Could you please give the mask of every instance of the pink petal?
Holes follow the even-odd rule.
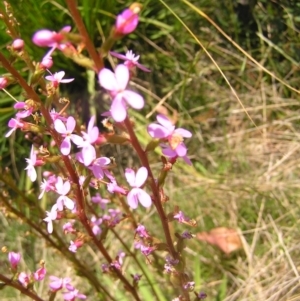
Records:
[[[110,51],[109,54],[110,52],[110,56],[111,55],[118,58],[123,60],[127,60],[127,57],[125,55],[117,53],[117,52]]]
[[[143,167],[139,168],[136,174],[135,179],[135,187],[141,187],[145,182],[148,176],[148,171],[146,167]]]
[[[167,148],[162,149],[162,152],[165,156],[173,158],[173,157],[177,157],[177,153],[173,150],[171,148],[167,147]]]
[[[70,139],[71,137],[72,142],[78,146],[81,146],[83,143],[83,138],[75,134],[71,134]]]
[[[127,196],[127,200],[128,204],[132,209],[136,209],[138,206],[138,200],[137,193],[136,189],[132,189],[128,194]]]
[[[59,177],[61,176],[57,177],[55,185],[55,187],[57,191],[57,193],[61,194],[61,192],[63,189],[63,181],[61,177]]]
[[[88,147],[86,147],[82,149],[82,152],[83,162],[85,166],[89,166],[96,158],[96,152],[94,147],[92,146]]]
[[[67,131],[69,132],[73,132],[74,128],[75,130],[76,123],[75,119],[71,116],[69,117],[68,118],[66,124]]]
[[[75,206],[74,202],[69,198],[67,197],[65,197],[64,204],[69,210],[73,210]]]
[[[118,90],[118,86],[115,75],[112,71],[106,68],[105,68],[100,71],[98,76],[100,85],[104,88],[109,91],[116,91]]]
[[[165,138],[169,136],[170,135],[170,131],[164,127],[160,125],[152,123],[148,126],[147,130],[150,136],[154,138]]]
[[[65,155],[69,155],[71,148],[71,142],[69,137],[66,137],[62,142],[60,148],[62,154]]]
[[[120,96],[117,96],[113,101],[111,107],[110,112],[111,110],[112,117],[116,122],[120,122],[124,121],[127,115],[126,107],[124,103],[124,102]]]
[[[160,124],[171,132],[173,132],[175,128],[175,127],[172,123],[166,116],[162,114],[158,114],[156,118],[157,120]]]
[[[125,177],[127,181],[131,187],[135,187],[135,183],[136,179],[135,172],[134,170],[130,168],[126,168],[125,171]]]
[[[35,168],[32,166],[28,166],[27,170],[27,174],[31,181],[34,182],[37,178],[37,174]]]
[[[61,134],[66,134],[67,132],[66,126],[65,125],[60,119],[56,119],[54,123],[54,127],[57,132]]]
[[[71,185],[69,181],[66,181],[63,185],[63,190],[62,188],[61,194],[65,195],[70,191]]]
[[[123,64],[121,64],[117,66],[115,70],[115,75],[119,90],[125,90],[129,81],[129,71],[127,67]]]
[[[65,72],[63,71],[59,71],[61,72],[58,72],[54,74],[54,79],[55,77],[56,81],[61,82],[62,78],[65,76]]]
[[[179,134],[179,135],[183,137],[188,138],[192,137],[192,133],[189,131],[185,129],[181,128],[177,128],[174,132]]]
[[[144,106],[144,101],[143,97],[139,94],[135,92],[127,90],[126,89],[123,93],[123,96],[124,98],[130,106],[136,109],[142,109]]]
[[[146,207],[146,208],[151,206],[152,202],[151,198],[148,193],[147,194],[144,190],[140,189],[139,188],[138,198],[142,206]]]
[[[180,143],[175,150],[175,151],[179,157],[182,157],[186,155],[187,151],[187,149],[184,143]]]

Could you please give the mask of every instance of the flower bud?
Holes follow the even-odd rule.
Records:
[[[15,39],[12,44],[12,46],[13,50],[18,51],[19,51],[23,50],[24,46],[24,41],[21,39]]]
[[[7,86],[8,82],[8,80],[4,77],[0,77],[0,90],[5,88]]]
[[[20,253],[10,252],[9,251],[8,258],[12,269],[16,269],[19,262],[21,258],[21,257]]]
[[[50,47],[57,42],[57,38],[58,34],[56,32],[45,29],[43,29],[38,31],[33,35],[32,39],[33,43],[41,47]]]
[[[45,69],[49,69],[53,66],[53,62],[52,57],[48,56],[45,56],[40,64],[40,67],[45,70]]]

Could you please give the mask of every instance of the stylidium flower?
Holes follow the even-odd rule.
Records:
[[[75,130],[76,123],[75,119],[71,116],[69,116],[66,122],[66,126],[60,119],[56,119],[54,123],[55,130],[63,136],[61,137],[65,137],[60,146],[61,153],[64,155],[69,155],[71,148],[71,140],[77,145],[82,143],[82,137],[71,133]]]
[[[150,136],[154,138],[162,139],[166,139],[169,143],[171,149],[174,150],[177,155],[181,157],[185,156],[187,152],[187,149],[183,142],[183,138],[190,138],[192,135],[192,133],[182,128],[176,128],[168,118],[162,114],[157,115],[157,120],[159,124],[153,123],[149,125],[147,129]]]
[[[81,299],[86,299],[86,295],[79,293],[79,291],[73,287],[71,288],[73,289],[68,291],[70,292],[65,292],[63,293],[63,297],[65,301],[75,301],[76,298]]]
[[[73,81],[74,79],[75,78],[67,79],[63,79],[64,75],[65,77],[65,73],[64,71],[60,71],[53,74],[49,75],[45,77],[49,82],[50,80],[55,88],[57,88],[58,87],[60,83],[68,83]]]
[[[50,289],[55,292],[63,288],[72,281],[71,280],[70,278],[59,278],[55,276],[52,275],[48,278],[52,281],[49,284]]]
[[[99,204],[99,205],[103,211],[104,209],[105,211],[106,205],[106,204],[110,202],[108,199],[103,199],[98,192],[97,194],[96,192],[96,195],[92,197],[91,196],[91,201],[94,203]]]
[[[55,185],[56,191],[60,195],[56,202],[57,208],[60,211],[62,211],[64,206],[69,209],[72,210],[74,209],[75,205],[73,201],[68,197],[67,196],[71,188],[71,185],[69,181],[67,181],[63,182],[63,179],[61,177],[57,177],[57,181]]]
[[[19,120],[19,119],[12,118],[9,120],[8,127],[12,129],[5,135],[6,138],[10,136],[17,128],[22,128],[20,129],[24,128],[25,123]]]
[[[21,254],[20,253],[10,252],[9,251],[8,258],[8,259],[10,263],[12,269],[16,269],[21,258]]]
[[[127,194],[127,198],[128,204],[132,209],[136,209],[138,206],[138,202],[140,202],[142,206],[146,207],[150,207],[152,203],[151,197],[144,190],[140,188],[145,182],[146,181],[148,176],[148,172],[146,168],[144,167],[140,167],[136,174],[133,169],[127,168],[126,167],[125,174],[126,180],[133,189]]]
[[[34,182],[37,178],[37,174],[35,169],[35,165],[37,161],[37,157],[35,152],[34,149],[33,144],[31,150],[30,154],[30,158],[26,158],[27,165],[28,166],[24,169],[27,170],[27,174],[31,181]]]
[[[124,121],[127,115],[127,104],[136,109],[142,109],[144,106],[144,100],[142,96],[135,92],[126,89],[127,85],[129,81],[129,68],[122,64],[117,66],[114,73],[110,70],[104,67],[99,73],[99,81],[100,85],[110,92],[111,97],[113,98],[111,107],[110,109],[112,117],[115,121],[120,122]]]
[[[128,50],[125,55],[121,54],[111,51],[110,52],[111,55],[118,58],[122,60],[125,60],[124,65],[128,67],[129,70],[135,67],[137,67],[146,72],[151,72],[151,70],[147,68],[143,65],[139,63],[138,62],[138,61],[140,57],[139,55],[135,55],[132,51],[133,50]]]
[[[53,205],[50,212],[46,211],[46,213],[47,217],[43,219],[43,220],[47,222],[47,230],[50,235],[53,231],[53,221],[56,220],[57,216],[57,205],[55,205],[57,204]]]

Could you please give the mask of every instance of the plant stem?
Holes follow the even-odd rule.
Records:
[[[96,72],[99,73],[99,72],[103,67],[103,61],[100,54],[97,52],[91,40],[84,24],[81,16],[77,8],[77,5],[75,0],[65,0],[66,2],[72,17],[77,27],[79,32],[83,39],[86,46],[86,48],[90,56],[94,62],[95,64]]]

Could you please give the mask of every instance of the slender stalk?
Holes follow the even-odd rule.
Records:
[[[91,40],[84,24],[81,16],[77,8],[77,1],[73,0],[65,0],[72,17],[77,27],[80,34],[85,42],[86,48],[90,56],[94,62],[97,73],[103,68],[103,61],[100,54],[97,52]]]
[[[27,296],[31,298],[32,300],[41,301],[45,301],[45,300],[41,298],[33,291],[25,287],[18,282],[11,279],[1,274],[0,275],[0,280],[8,286],[10,286],[16,289],[22,293],[22,294]]]

